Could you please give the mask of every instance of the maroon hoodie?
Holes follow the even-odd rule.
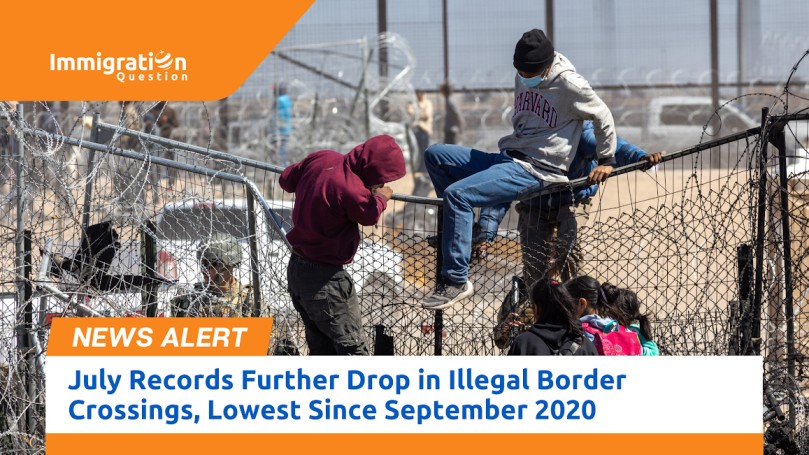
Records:
[[[293,216],[294,225],[287,237],[296,253],[313,262],[336,265],[343,265],[352,261],[359,244],[359,224],[367,226],[375,224],[387,206],[383,196],[373,194],[367,187],[391,182],[403,177],[406,173],[403,152],[391,136],[383,135],[371,138],[345,155],[329,150],[323,150],[310,154],[302,161],[286,168],[279,179],[280,186],[286,191],[296,194]]]

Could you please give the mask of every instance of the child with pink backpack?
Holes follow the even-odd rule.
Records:
[[[641,302],[634,291],[624,288],[619,288],[608,283],[602,284],[602,292],[606,297],[608,304],[607,314],[629,330],[637,333],[642,347],[642,355],[647,356],[659,356],[659,349],[656,343],[652,341],[651,332],[651,325],[647,316],[640,311]]]
[[[584,334],[576,316],[575,300],[568,292],[563,284],[545,277],[537,281],[532,288],[531,297],[535,318],[534,325],[517,335],[510,347],[508,355],[599,355],[592,343]]]
[[[642,347],[638,334],[619,324],[616,320],[609,317],[610,312],[608,300],[597,280],[588,276],[579,276],[569,280],[564,284],[567,290],[577,303],[577,315],[580,319],[585,336],[593,342],[599,355],[614,356],[622,356],[641,355]]]

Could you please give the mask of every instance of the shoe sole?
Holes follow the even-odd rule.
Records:
[[[474,288],[472,283],[468,281],[467,284],[467,289],[461,293],[453,299],[445,303],[438,305],[428,307],[423,305],[422,304],[423,308],[430,310],[442,310],[450,307],[454,305],[462,300],[467,298],[474,294]]]

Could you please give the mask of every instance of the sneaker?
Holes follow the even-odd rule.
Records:
[[[423,308],[433,310],[443,310],[472,295],[474,291],[471,281],[468,281],[461,285],[456,285],[441,283],[437,285],[436,290],[433,295],[426,297],[422,302]]]

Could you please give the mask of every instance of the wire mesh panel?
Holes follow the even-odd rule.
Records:
[[[279,189],[279,167],[213,149],[215,127],[206,127],[208,140],[195,145],[142,134],[166,109],[155,102],[78,106],[105,112],[96,128],[82,111],[66,130],[57,128],[54,132],[31,128],[36,115],[12,124],[11,137],[21,131],[23,160],[4,154],[3,197],[2,316],[0,320],[0,372],[3,376],[3,450],[23,452],[22,435],[42,426],[44,411],[42,366],[52,317],[163,316],[178,315],[178,298],[193,296],[197,305],[220,306],[205,315],[221,315],[222,305],[200,298],[211,282],[213,264],[204,262],[209,240],[225,234],[237,246],[229,270],[237,289],[228,304],[232,315],[275,317],[270,354],[307,354],[304,327],[288,295],[286,270],[291,254],[278,229],[291,230],[294,196]],[[789,168],[786,190],[781,183],[773,144],[762,163],[764,142],[755,130],[684,152],[651,170],[632,172],[609,179],[592,198],[571,208],[581,218],[576,237],[579,253],[577,272],[636,291],[652,321],[652,337],[668,355],[720,355],[762,349],[775,398],[793,413],[803,417],[803,325],[806,288],[804,264],[804,171],[806,122],[798,120],[788,122],[789,139],[783,148]],[[542,224],[558,236],[561,213],[536,213],[525,201],[505,214],[484,253],[473,253],[468,274],[476,289],[474,297],[440,314],[421,308],[421,301],[435,289],[439,258],[440,199],[396,196],[376,226],[363,228],[358,252],[347,270],[357,291],[366,338],[375,351],[402,355],[502,355],[492,338],[504,301],[513,291],[514,276],[524,277],[528,263],[563,278],[570,254],[559,248],[560,239],[526,244],[525,223]],[[752,305],[749,289],[757,287],[743,265],[760,250],[763,255],[759,313]],[[785,258],[780,196],[786,191],[792,204],[788,211],[792,259]],[[792,266],[795,321],[786,313],[786,265]],[[420,181],[408,177],[397,183],[399,192],[408,193]],[[21,221],[31,246],[16,235]],[[49,112],[47,103],[33,108],[36,113]],[[16,184],[22,170],[23,187]]]
[[[678,355],[699,354],[723,355],[728,352],[728,329],[731,302],[738,301],[737,247],[754,241],[755,193],[750,186],[756,177],[746,164],[753,160],[756,137],[708,149],[697,156],[681,158],[691,163],[667,163],[654,170],[618,178],[597,197],[593,223],[580,232],[583,261],[582,271],[599,277],[602,282],[608,282],[635,290],[653,316],[655,337],[663,353]],[[710,154],[731,154],[740,165],[725,169],[705,169],[696,165]]]
[[[754,240],[755,198],[755,137],[750,136],[668,162],[654,170],[611,179],[585,207],[590,214],[579,228],[580,270],[601,280],[636,290],[653,316],[655,336],[667,354],[721,354],[727,352],[730,305],[738,301],[737,248]],[[124,104],[122,113],[130,109],[130,118],[104,125],[111,146],[143,154],[139,160],[121,153],[97,152],[91,169],[79,167],[78,175],[90,175],[91,187],[86,189],[87,179],[74,180],[69,191],[74,199],[89,204],[88,226],[106,222],[115,233],[118,246],[107,274],[158,276],[153,304],[164,314],[171,314],[170,302],[175,296],[189,293],[205,277],[197,256],[204,240],[223,233],[232,236],[243,248],[235,279],[254,287],[253,272],[258,272],[263,314],[276,315],[284,343],[306,353],[302,327],[287,295],[285,268],[290,255],[258,205],[253,208],[258,253],[251,264],[249,241],[251,237],[248,202],[253,196],[241,177],[256,183],[267,205],[278,214],[285,229],[290,229],[294,196],[279,190],[277,167],[255,165],[235,156],[198,153],[130,134],[120,127],[136,126],[145,115]],[[434,240],[440,200],[393,200],[379,225],[365,229],[355,260],[348,268],[358,292],[368,339],[375,340],[377,325],[393,335],[396,354],[432,354],[436,339],[434,313],[421,309],[421,299],[434,289],[438,251]],[[473,256],[469,276],[476,285],[476,294],[468,303],[445,312],[440,336],[443,354],[500,354],[491,338],[502,301],[511,289],[513,276],[522,276],[525,260],[552,262],[559,251],[528,251],[521,246],[519,219],[534,219],[530,209],[506,214],[485,257]],[[82,251],[82,215],[76,203],[59,217],[55,206],[33,204],[31,213],[55,224],[34,234],[34,250],[43,249],[46,238],[55,240],[51,251],[70,260]],[[120,315],[142,313],[144,299],[141,287],[120,285],[122,292],[110,294],[87,288],[96,283],[64,273],[55,285],[65,293],[82,296],[87,307],[101,314]],[[168,154],[184,166],[167,166],[157,159]],[[144,242],[154,242],[154,258],[144,259]],[[716,168],[707,164],[718,154],[730,167]]]

